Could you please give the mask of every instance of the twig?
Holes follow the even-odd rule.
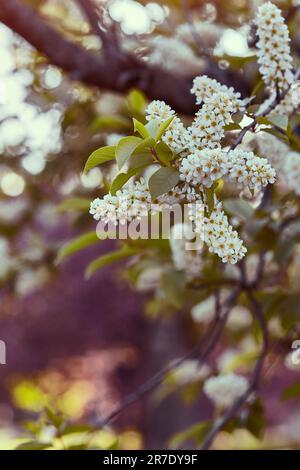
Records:
[[[260,306],[250,289],[247,292],[248,298],[253,308],[254,313],[260,325],[263,341],[261,353],[254,369],[250,383],[244,394],[237,400],[233,404],[223,416],[218,419],[204,441],[201,450],[208,450],[217,434],[224,426],[227,422],[231,420],[245,403],[254,391],[258,388],[264,363],[268,351],[269,343],[269,337],[266,323]]]
[[[242,141],[245,135],[248,131],[254,131],[260,117],[264,117],[268,115],[271,111],[275,109],[278,104],[282,101],[287,94],[289,92],[290,88],[284,91],[284,92],[277,96],[276,94],[276,96],[272,103],[263,111],[253,116],[253,121],[248,125],[243,128],[240,132],[237,138],[233,144],[231,145],[230,150],[234,150]],[[294,82],[295,82],[299,79],[300,73],[300,67],[299,67],[296,72],[294,76]]]

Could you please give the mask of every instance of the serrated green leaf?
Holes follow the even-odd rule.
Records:
[[[156,135],[155,138],[156,141],[159,141],[173,120],[174,120],[175,116],[172,116],[161,124],[160,125],[159,127]]]
[[[67,257],[93,244],[98,243],[99,239],[95,231],[93,231],[84,234],[72,240],[65,244],[59,249],[57,258],[57,262],[60,262]]]
[[[73,210],[78,211],[85,211],[89,210],[90,204],[90,199],[77,197],[73,197],[75,198],[68,198],[63,201],[57,206],[56,211],[60,212],[64,212]]]
[[[122,138],[119,142],[116,147],[116,158],[118,165],[119,169],[121,169],[126,161],[127,161],[132,154],[136,148],[142,141],[142,139],[138,137],[133,136],[129,136],[129,137]]]
[[[178,183],[179,179],[179,173],[176,169],[169,167],[162,167],[152,175],[149,180],[149,188],[151,195],[152,199],[156,199],[159,196],[169,191],[174,188],[174,186]]]
[[[149,137],[149,133],[147,129],[144,124],[137,120],[138,119],[133,118],[134,130],[135,132],[139,132],[140,135],[145,139],[146,139]]]
[[[106,146],[96,150],[89,156],[84,168],[84,173],[85,173],[98,165],[100,165],[115,158],[115,154],[116,148],[115,146]]]
[[[90,263],[86,269],[85,274],[85,279],[90,279],[93,274],[97,271],[110,264],[114,263],[132,256],[136,255],[139,251],[133,248],[126,247],[119,250],[107,253],[94,260]]]

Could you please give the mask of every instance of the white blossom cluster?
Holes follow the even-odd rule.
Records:
[[[163,141],[176,153],[180,152],[186,147],[187,143],[187,137],[186,130],[181,120],[175,115],[175,111],[171,109],[171,107],[164,102],[159,100],[155,100],[150,103],[146,109],[146,120],[149,121],[154,120],[161,121],[165,121],[170,118],[173,117],[173,118],[162,138]]]
[[[91,203],[90,210],[90,214],[92,214],[95,220],[100,220],[106,223],[112,222],[116,225],[119,223],[124,224],[128,221],[141,218],[143,216],[147,216],[151,203],[151,196],[148,188],[143,179],[140,180],[131,184],[121,190],[117,191],[116,195],[106,194],[103,199],[97,198]]]
[[[244,101],[240,99],[240,93],[236,92],[233,87],[229,87],[225,85],[220,84],[217,80],[210,78],[205,75],[194,77],[193,86],[190,92],[195,95],[197,104],[207,103],[208,102],[217,95],[221,94],[225,94],[232,104],[237,110],[242,110],[244,107]]]
[[[261,158],[257,156],[252,152],[247,152],[240,149],[236,149],[228,152],[229,160],[229,175],[232,180],[235,180],[240,188],[247,187],[251,189],[259,190],[264,187],[275,182],[276,173],[266,158]]]
[[[259,133],[250,136],[243,145],[246,149],[256,147],[257,152],[261,154],[267,155],[272,165],[283,178],[288,187],[298,195],[300,195],[300,152],[291,151],[287,145],[274,136],[260,131]]]
[[[210,252],[218,255],[224,263],[230,262],[228,263],[234,264],[244,257],[247,250],[244,245],[238,234],[229,223],[227,217],[219,204],[211,213],[209,216],[204,218],[204,239],[208,246]]]
[[[176,269],[184,271],[188,279],[191,280],[198,278],[201,272],[203,263],[202,254],[202,250],[197,247],[193,250],[188,248],[188,244],[191,244],[195,235],[190,224],[185,224],[177,223],[172,227],[170,239],[170,244],[173,262]]]
[[[257,43],[258,52],[257,52],[260,71],[264,81],[271,89],[282,91],[286,89],[293,83],[292,62],[292,58],[290,50],[290,41],[288,29],[280,10],[278,7],[270,2],[267,2],[259,7],[256,18],[257,32],[259,39]]]
[[[203,389],[207,396],[218,406],[226,408],[230,406],[247,391],[249,385],[247,380],[245,377],[232,373],[211,377],[205,381]]]
[[[208,149],[195,152],[182,159],[181,164],[179,168],[181,180],[193,186],[202,186],[210,189],[213,183],[221,178],[225,177],[230,181],[235,181],[240,189],[246,187],[259,191],[269,183],[275,183],[275,170],[272,168],[267,159],[258,157],[252,152],[248,152],[240,149],[236,149],[228,152],[225,152],[220,149]]]

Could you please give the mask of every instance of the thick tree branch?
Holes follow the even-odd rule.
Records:
[[[68,73],[71,79],[79,80],[87,84],[108,90],[119,92],[127,92],[131,87],[136,87],[144,91],[150,99],[162,99],[178,111],[187,114],[193,114],[195,110],[194,98],[190,93],[191,86],[193,77],[173,73],[148,64],[138,59],[133,55],[124,51],[120,54],[105,54],[99,55],[85,50],[61,35],[41,18],[35,11],[18,0],[1,0],[0,21],[20,35],[48,58],[51,63],[61,68]],[[220,70],[214,62],[207,62],[207,68],[203,73],[233,86],[244,95],[248,94],[250,88],[245,79],[233,72]]]

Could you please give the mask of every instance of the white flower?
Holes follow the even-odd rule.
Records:
[[[224,126],[230,123],[232,114],[241,110],[245,107],[240,99],[229,89],[226,91],[214,91],[212,86],[208,86],[208,88],[200,88],[197,97],[199,103],[204,102],[203,106],[201,108],[197,113],[193,122],[187,131],[188,148],[192,151],[196,149],[211,148],[220,147],[221,141],[224,135]],[[215,86],[223,87],[217,81]],[[212,90],[211,94],[209,94],[209,90]],[[197,77],[200,79],[206,77]],[[208,79],[210,84],[210,79]]]
[[[239,237],[237,232],[233,230],[232,226],[229,224],[228,219],[220,205],[209,215],[211,216],[204,218],[204,240],[207,244],[210,252],[217,254],[221,258],[224,263],[230,262],[228,263],[234,264],[244,257],[247,250],[244,246],[242,241]]]
[[[271,1],[259,6],[256,18],[258,40],[257,44],[258,52],[257,52],[260,69],[261,74],[265,83],[275,90],[279,88],[280,91],[287,89],[289,85],[293,82],[292,63],[292,57],[290,51],[288,26],[285,23],[280,11]]]
[[[207,396],[218,406],[225,407],[229,407],[239,398],[247,391],[249,384],[245,377],[232,373],[228,374],[211,377],[205,381],[203,389]]]
[[[210,373],[210,369],[208,365],[204,364],[203,365],[197,360],[190,359],[184,361],[180,366],[173,371],[172,375],[176,382],[181,385],[185,385],[189,383],[192,383],[204,380]]]
[[[153,100],[147,107],[145,111],[146,115],[146,120],[148,121],[155,120],[159,120],[164,121],[175,115],[175,111],[168,105],[163,101],[157,100]]]
[[[191,315],[193,319],[196,323],[209,323],[213,319],[215,311],[215,299],[212,295],[205,300],[199,303],[194,306],[193,307],[191,311]]]
[[[139,219],[144,216],[147,216],[151,203],[151,195],[143,179],[140,180],[117,192],[115,196],[108,194],[103,197],[103,199],[97,198],[91,203],[90,210],[90,214],[92,214],[95,220],[100,220],[105,223],[113,222],[116,226],[119,223],[123,224],[134,219]]]
[[[244,102],[240,98],[241,95],[232,88],[234,87],[228,87],[225,85],[221,85],[217,80],[210,78],[205,75],[194,77],[193,86],[190,92],[196,95],[196,103],[199,104],[205,103],[211,100],[215,95],[220,96],[218,95],[223,94],[227,96],[229,100],[231,100],[233,106],[239,108],[244,106]]]
[[[274,169],[272,168],[267,159],[256,156],[253,152],[247,152],[238,148],[229,152],[228,154],[229,162],[229,178],[237,182],[239,188],[243,188],[247,187],[258,191],[269,184],[273,184],[275,181],[276,174]]]
[[[180,173],[180,179],[185,182],[194,186],[201,186],[209,188],[213,185],[213,183],[224,176],[228,172],[227,157],[226,153],[219,149],[205,149],[207,150],[196,151],[193,153],[182,159],[179,169]]]

